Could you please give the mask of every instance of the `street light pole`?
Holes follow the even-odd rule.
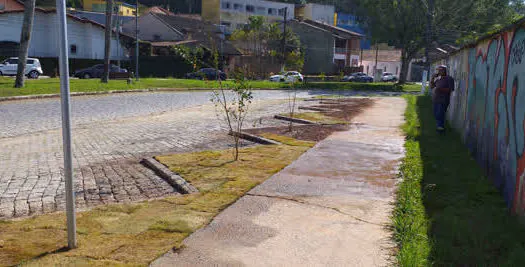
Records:
[[[426,45],[425,54],[427,74],[428,75],[427,79],[428,81],[430,76],[431,70],[431,64],[429,56],[430,56],[430,52],[432,44],[432,26],[434,2],[433,0],[428,0],[427,5],[428,3],[427,10],[427,19],[426,40]]]
[[[66,7],[65,0],[56,0],[57,16],[57,23],[59,26],[59,59],[61,100],[62,122],[63,148],[64,158],[64,174],[65,182],[66,204],[68,243],[68,248],[73,249],[77,247],[76,232],[75,198],[73,188],[72,144],[71,123],[70,117],[71,117],[69,76],[68,55],[67,26]]]
[[[136,0],[135,22],[136,38],[135,57],[135,75],[136,81],[139,81],[139,35],[138,20],[139,4],[138,0]]]
[[[282,62],[281,71],[284,72],[284,70],[286,62],[286,38],[287,20],[287,15],[288,7],[285,7],[284,10],[284,21],[283,30],[282,49]]]

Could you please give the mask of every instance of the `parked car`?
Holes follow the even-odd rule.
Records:
[[[81,79],[100,78],[101,78],[104,72],[104,64],[98,64],[91,67],[84,69],[78,70],[74,72],[73,76]],[[125,73],[128,71],[115,65],[110,65],[110,72],[113,73]]]
[[[225,80],[228,78],[227,77],[226,73],[225,73],[220,70],[219,70],[212,68],[204,68],[202,69],[201,69],[196,72],[190,73],[188,73],[184,76],[188,79],[193,79],[204,80],[202,79],[211,80],[217,80],[219,76],[220,80]]]
[[[29,78],[33,79],[37,79],[40,75],[44,74],[43,73],[39,59],[33,58],[27,58],[26,62],[26,66],[24,74]],[[17,74],[18,62],[18,57],[12,57],[3,61],[0,65],[0,76],[14,76]]]
[[[398,78],[393,74],[388,72],[384,72],[382,76],[381,81],[386,82],[397,82]]]
[[[356,73],[352,73],[351,75],[343,77],[343,81],[348,82],[360,82],[364,83],[369,82],[373,82],[373,77],[367,75],[367,74],[360,72]]]
[[[280,74],[271,76],[269,80],[272,82],[303,82],[304,80],[304,76],[300,73],[296,71],[289,71]]]

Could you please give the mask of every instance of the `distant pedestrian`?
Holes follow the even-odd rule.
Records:
[[[455,84],[454,79],[447,74],[447,67],[442,65],[436,68],[437,73],[432,77],[430,86],[433,90],[432,98],[434,114],[436,121],[437,127],[437,131],[442,134],[445,130],[445,125],[446,113],[450,103],[450,99],[452,91],[454,91]]]

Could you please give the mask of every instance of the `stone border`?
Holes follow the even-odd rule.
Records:
[[[276,141],[265,138],[255,135],[244,132],[240,132],[232,131],[228,133],[230,134],[229,135],[239,136],[242,140],[243,139],[253,142],[265,145],[281,145],[281,143]]]
[[[171,171],[165,166],[155,159],[153,158],[144,158],[141,163],[152,170],[158,175],[166,181],[180,192],[184,194],[190,194],[200,192],[196,188],[185,180],[180,176],[176,174]]]
[[[309,110],[313,111],[326,112],[333,111],[333,109],[325,108],[313,107],[309,107],[299,106],[298,109],[301,110]]]
[[[287,116],[275,115],[274,118],[276,119],[293,122],[303,124],[319,124],[319,123],[312,121],[302,119],[286,117]]]

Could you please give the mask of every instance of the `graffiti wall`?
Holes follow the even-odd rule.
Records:
[[[478,162],[502,193],[510,209],[517,214],[525,215],[525,66],[525,28],[523,24],[511,30],[495,35],[490,39],[479,42],[475,47],[465,48],[444,61],[449,66],[451,75],[456,79],[457,87],[452,97],[449,115],[449,122],[462,133],[464,141]]]

